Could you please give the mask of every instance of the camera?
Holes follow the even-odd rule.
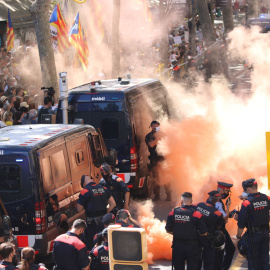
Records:
[[[53,101],[53,99],[55,92],[54,88],[52,87],[41,87],[41,90],[44,90],[44,96],[47,97],[51,98]]]
[[[232,218],[235,214],[239,214],[239,211],[238,211],[236,209],[232,210],[229,214],[229,218]]]

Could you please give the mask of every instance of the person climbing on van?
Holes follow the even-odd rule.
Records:
[[[151,170],[154,181],[153,182],[153,189],[155,197],[154,198],[155,201],[160,199],[160,193],[159,174],[158,167],[159,163],[163,161],[164,157],[158,154],[156,149],[158,141],[160,140],[160,133],[158,133],[160,128],[160,124],[157,120],[153,120],[150,125],[150,127],[152,131],[146,135],[145,140],[146,144],[147,144],[150,155],[148,157],[150,161],[150,164],[149,169]],[[164,185],[168,201],[171,201],[171,194],[170,185],[166,184],[168,185]]]
[[[122,178],[118,177],[117,175],[113,175],[112,172],[111,168],[107,163],[103,163],[100,168],[101,174],[103,178],[101,179],[99,183],[108,189],[111,193],[116,203],[116,207],[112,210],[115,215],[120,209],[124,209],[129,210],[130,191],[127,187]]]

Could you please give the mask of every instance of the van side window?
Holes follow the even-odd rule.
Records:
[[[103,159],[102,150],[100,142],[99,135],[94,135],[90,134],[89,137],[90,141],[91,149],[92,154],[94,163],[95,166],[98,167],[103,163]]]
[[[51,168],[50,161],[50,157],[47,157],[42,159],[42,168],[43,178],[44,186],[47,192],[51,191],[46,189],[49,188],[53,186],[53,182]]]
[[[84,163],[84,159],[83,150],[79,149],[81,150],[76,151],[75,153],[75,157],[77,166],[79,166],[83,164]]]
[[[119,137],[119,119],[117,118],[103,118],[100,125],[100,129],[102,133],[103,137],[105,140],[109,140],[118,139]]]
[[[67,173],[66,169],[64,153],[62,149],[61,151],[60,151],[56,153],[51,156],[51,160],[54,168],[55,181],[60,182],[67,178]]]
[[[2,191],[9,192],[9,191],[13,192],[20,191],[21,185],[21,168],[19,165],[15,164],[0,164],[0,191]]]

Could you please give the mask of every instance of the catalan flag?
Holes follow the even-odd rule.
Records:
[[[71,46],[68,38],[68,30],[60,8],[59,4],[57,4],[54,9],[51,15],[50,21],[49,22],[51,26],[57,30],[57,34],[56,37],[58,46],[58,50],[60,53],[64,52],[64,50]],[[51,27],[51,32],[53,32],[52,29]]]
[[[8,10],[8,14],[7,31],[7,52],[9,52],[13,47],[14,49],[14,33],[11,21],[9,9]]]
[[[69,32],[69,40],[71,43],[76,49],[78,54],[79,60],[82,65],[83,68],[86,72],[86,70],[88,66],[88,61],[89,51],[87,41],[82,28],[79,16],[79,13],[78,13],[72,26]]]

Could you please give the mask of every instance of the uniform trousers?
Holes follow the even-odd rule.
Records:
[[[104,228],[104,226],[102,222],[95,221],[94,218],[91,222],[87,222],[87,229],[85,230],[85,234],[86,244],[85,242],[88,251],[91,251],[94,246],[93,237],[94,239],[95,234],[103,230]]]
[[[198,270],[199,259],[200,251],[199,247],[198,242],[197,240],[174,240],[173,247],[173,256],[172,261],[173,265],[173,269],[178,270],[185,270],[185,259],[187,262],[187,270]]]
[[[252,233],[248,233],[248,249],[247,253],[248,267],[249,270],[269,270],[269,234],[268,230],[264,230],[264,231]],[[253,251],[252,248],[252,242],[253,244]],[[253,253],[254,250],[254,255]]]
[[[203,269],[206,270],[214,270],[215,254],[215,249],[213,240],[208,239],[204,238],[206,239],[201,239],[200,243],[202,247],[201,257],[200,260],[199,265],[199,269],[201,269],[203,264]]]

